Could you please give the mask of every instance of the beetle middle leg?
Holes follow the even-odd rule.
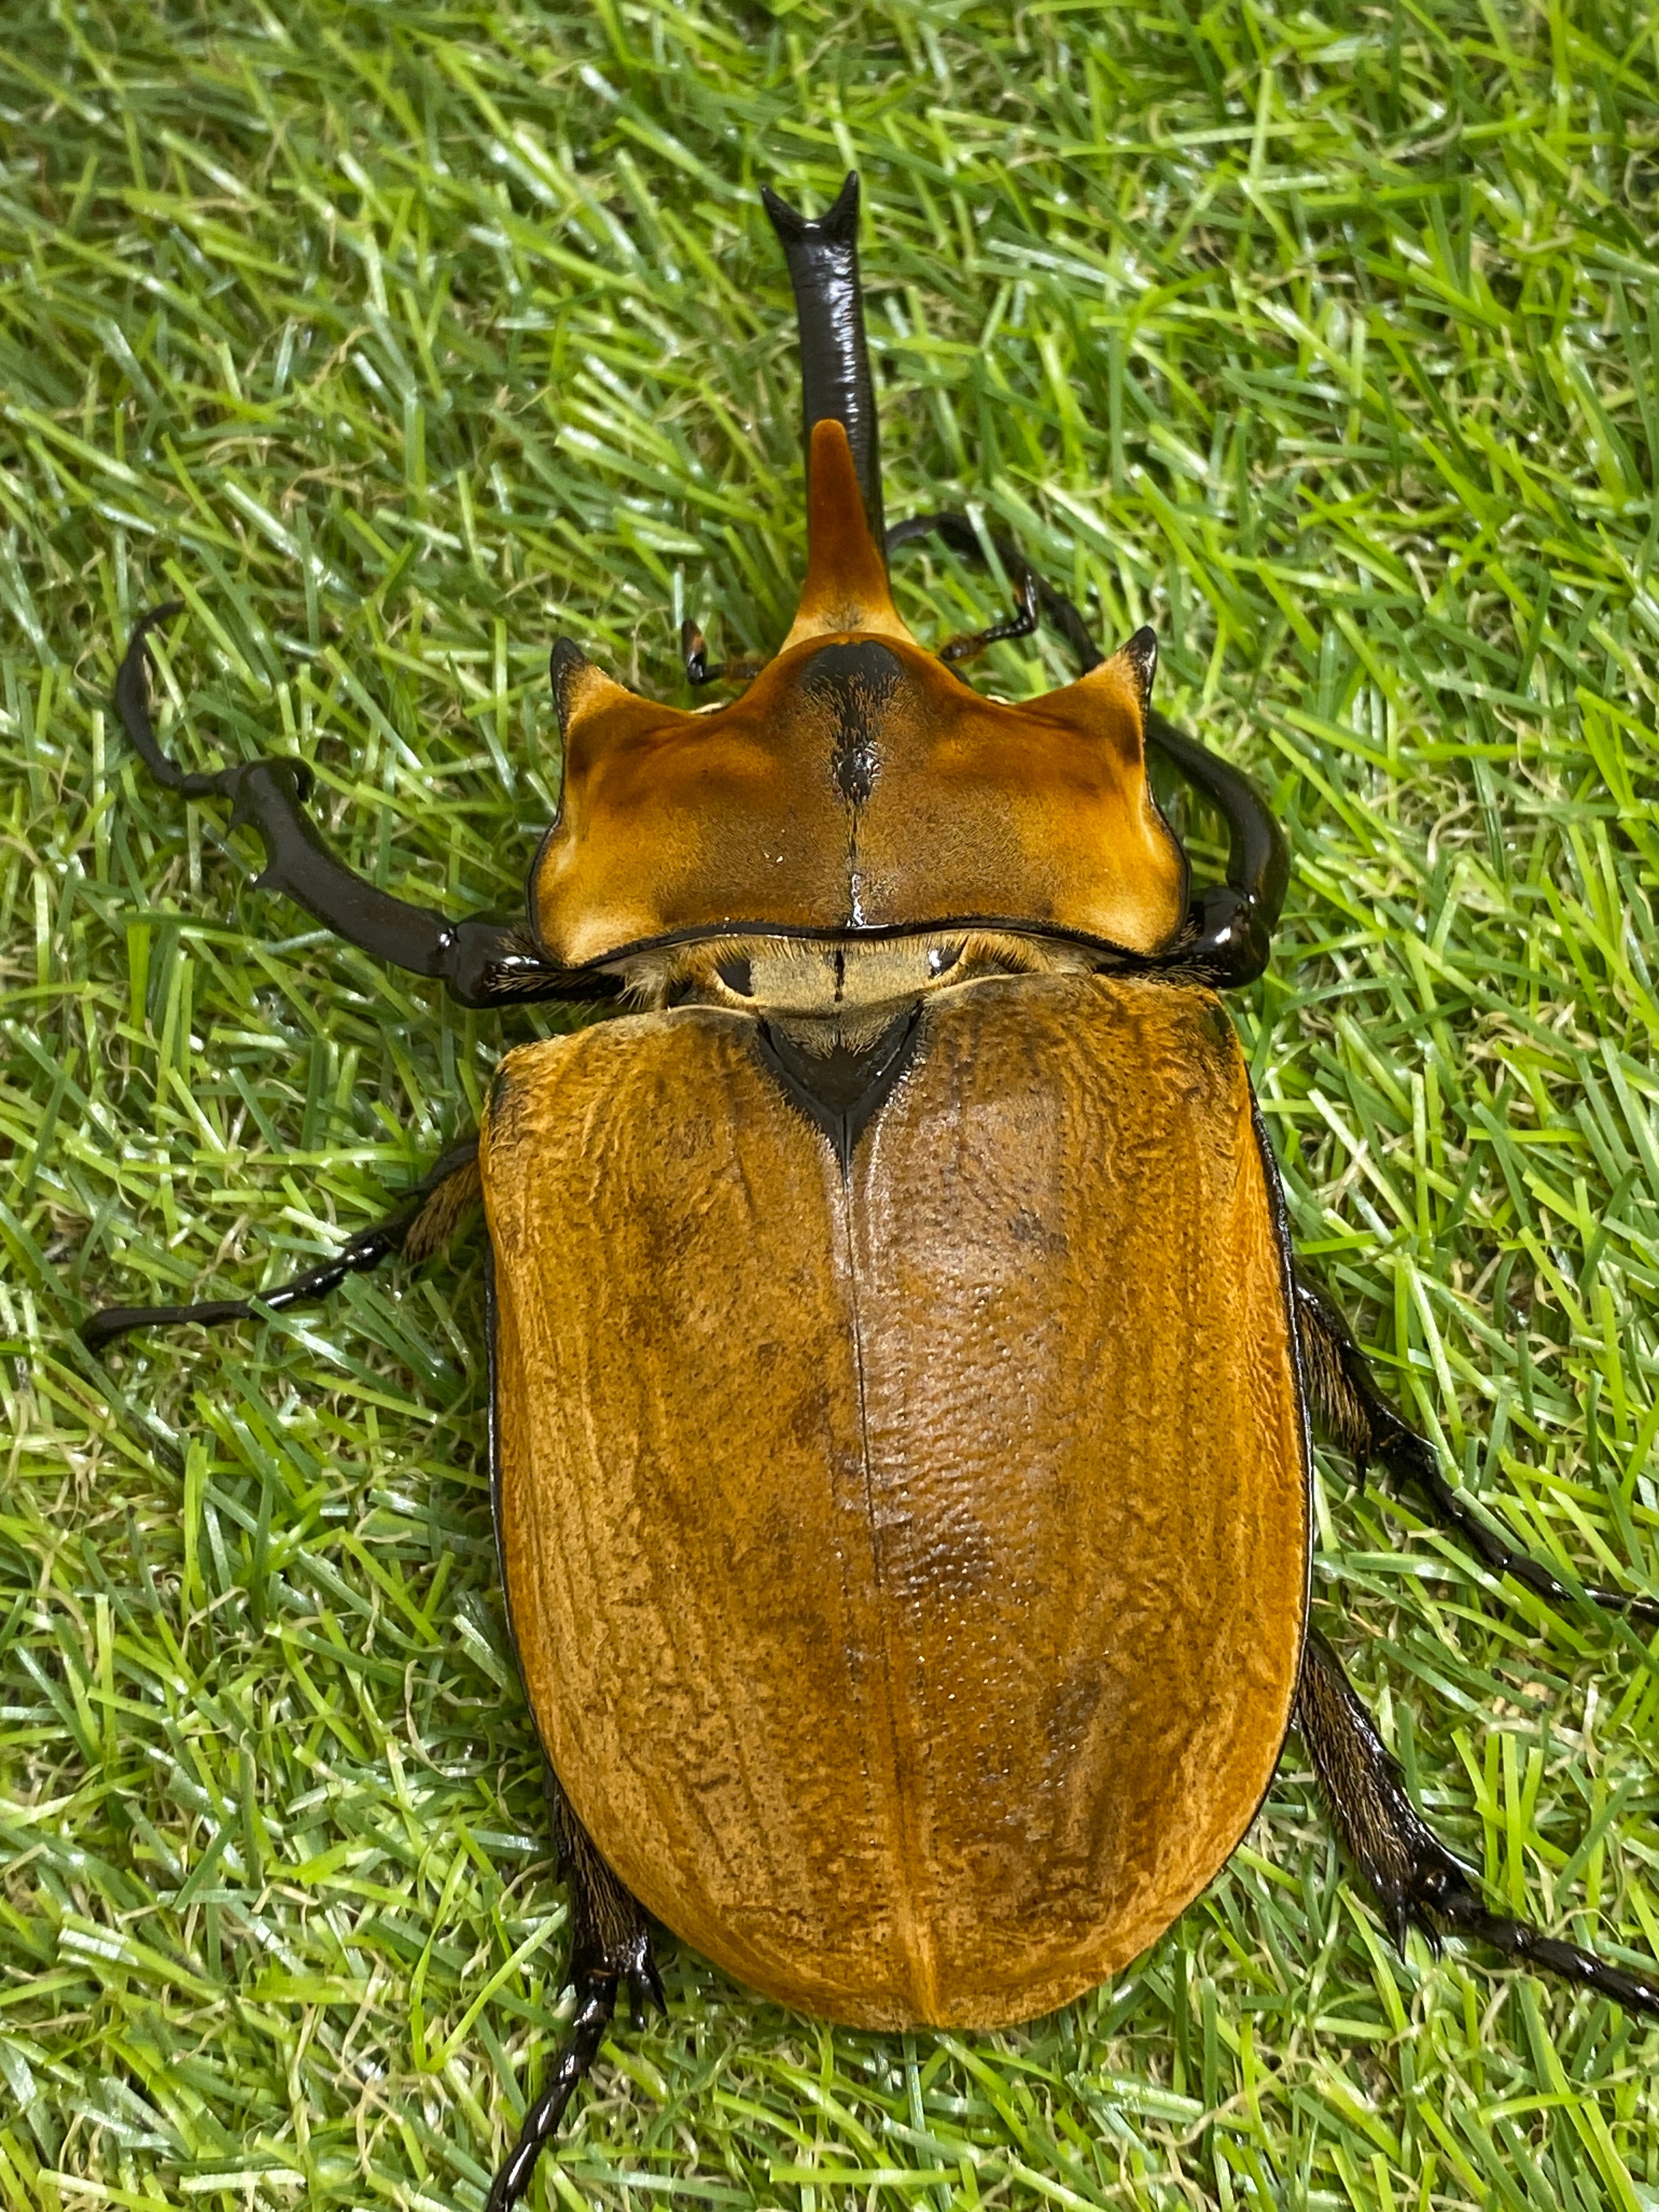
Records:
[[[1491,1945],[1512,1962],[1596,1990],[1629,2009],[1659,2015],[1659,1976],[1620,1968],[1580,1946],[1547,1936],[1535,1924],[1492,1911],[1480,1893],[1478,1878],[1441,1844],[1412,1805],[1400,1766],[1387,1749],[1332,1649],[1312,1632],[1305,1648],[1295,1718],[1344,1844],[1383,1906],[1395,1941],[1402,1951],[1408,1928],[1418,1927],[1437,1954],[1445,1933],[1473,1937]]]
[[[1382,1464],[1395,1482],[1409,1482],[1425,1494],[1438,1521],[1455,1529],[1496,1575],[1508,1575],[1553,1606],[1571,1602],[1578,1594],[1541,1564],[1509,1544],[1449,1481],[1432,1444],[1407,1424],[1382,1395],[1364,1353],[1334,1301],[1298,1272],[1295,1285],[1298,1327],[1311,1398],[1336,1444],[1353,1459],[1362,1484],[1371,1462]],[[1645,1595],[1585,1584],[1582,1595],[1602,1606],[1646,1621],[1659,1620],[1659,1602]]]
[[[351,1273],[369,1272],[395,1252],[416,1265],[442,1247],[482,1198],[476,1132],[443,1154],[402,1208],[386,1220],[355,1234],[334,1256],[251,1299],[219,1300],[184,1306],[151,1307],[111,1306],[98,1310],[80,1325],[81,1340],[93,1351],[134,1328],[192,1323],[210,1327],[252,1317],[257,1307],[276,1311],[325,1297]]]
[[[653,1950],[649,1917],[597,1850],[549,1765],[544,1772],[561,1876],[572,1889],[573,1937],[568,1978],[576,1991],[577,2003],[568,2035],[537,2100],[526,2113],[515,2148],[495,2178],[486,2212],[509,2212],[528,2190],[536,2163],[560,2124],[572,2096],[590,2071],[615,2008],[620,1985],[627,1984],[635,2025],[640,2025],[647,2005],[667,2008]]]

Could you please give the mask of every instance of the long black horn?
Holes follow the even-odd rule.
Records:
[[[884,544],[877,410],[866,347],[856,242],[860,198],[858,173],[849,172],[836,203],[818,219],[809,221],[763,186],[763,202],[784,249],[796,301],[803,370],[805,437],[809,452],[813,427],[823,419],[840,421],[847,433],[866,518],[876,546]]]

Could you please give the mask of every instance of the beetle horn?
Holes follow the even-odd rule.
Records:
[[[866,345],[857,252],[859,177],[850,171],[836,201],[823,216],[810,221],[764,186],[762,199],[785,252],[796,304],[803,373],[804,434],[811,486],[817,426],[824,422],[839,422],[846,434],[866,526],[878,550],[884,543],[877,410]]]
[[[562,635],[556,640],[550,653],[550,673],[567,766],[578,744],[588,754],[647,730],[656,731],[672,724],[695,722],[696,716],[684,709],[660,705],[626,689],[592,663],[570,638]]]
[[[795,619],[780,653],[814,635],[869,630],[908,641],[911,635],[893,606],[881,542],[870,532],[855,472],[855,463],[845,428],[838,420],[825,417],[811,429],[808,475],[808,562]]]
[[[780,652],[814,635],[867,629],[909,638],[890,599],[884,547],[876,411],[866,342],[856,249],[858,177],[850,172],[836,203],[823,216],[810,222],[763,187],[765,206],[785,249],[796,301],[802,357],[807,477],[808,564],[795,621]]]
[[[1119,666],[1136,690],[1144,726],[1158,656],[1156,632],[1148,625],[1139,629],[1109,661],[1102,664],[1103,667]]]

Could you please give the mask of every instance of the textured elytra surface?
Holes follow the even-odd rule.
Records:
[[[1302,1236],[1463,1480],[1535,1551],[1586,1572],[1653,1577],[1656,1167],[1651,556],[1659,129],[1651,10],[1449,4],[1381,11],[843,8],[221,5],[13,7],[0,54],[0,222],[19,279],[0,289],[4,1208],[3,1820],[2,2188],[28,2209],[90,2200],[59,2172],[144,2203],[481,2205],[485,2173],[550,2050],[564,1929],[524,1709],[503,1666],[483,1477],[477,1261],[353,1285],[334,1310],[216,1339],[135,1343],[92,1376],[65,1340],[88,1303],[269,1284],[375,1215],[478,1107],[503,1035],[333,947],[246,889],[252,848],[137,779],[108,720],[114,653],[136,609],[182,586],[198,597],[163,684],[163,717],[193,764],[278,742],[318,764],[333,831],[355,861],[410,896],[509,906],[551,799],[546,646],[562,626],[605,668],[674,700],[678,615],[705,620],[714,653],[764,649],[788,623],[802,551],[789,300],[757,183],[821,208],[855,157],[881,227],[865,239],[891,515],[976,501],[1085,604],[1105,643],[1157,624],[1160,705],[1267,780],[1297,849],[1289,924],[1267,984],[1237,1005]],[[1088,2203],[1640,2206],[1659,2185],[1653,2031],[1465,1954],[1395,1955],[1334,1855],[1293,1741],[1288,1768],[1231,1868],[1141,1963],[1100,1995],[1006,2035],[891,2038],[817,2027],[669,1950],[672,2021],[615,2039],[543,2202],[639,2203],[649,2190],[744,2206]],[[1581,1938],[1651,1957],[1659,1937],[1654,1674],[1607,1625],[1504,1601],[1455,1546],[1324,1461],[1316,1602],[1436,1821],[1501,1894]],[[899,602],[930,641],[1002,612],[987,582],[907,553]],[[985,677],[1022,697],[1068,673],[1046,647],[998,649]]]
[[[601,1851],[653,1914],[743,1981],[783,2002],[866,2027],[1006,2025],[1064,2003],[1137,1957],[1227,1859],[1278,1762],[1301,1649],[1307,1559],[1306,1466],[1281,1264],[1237,1044],[1213,994],[1185,985],[1026,977],[965,986],[927,1003],[910,1064],[842,1172],[834,1146],[786,1097],[761,1060],[750,1018],[690,1008],[617,1021],[510,1055],[492,1092],[482,1161],[498,1299],[502,1530],[510,1604],[532,1704],[562,1782]]]

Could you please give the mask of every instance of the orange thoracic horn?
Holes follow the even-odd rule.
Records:
[[[870,632],[910,640],[911,634],[893,607],[882,548],[872,532],[856,473],[856,463],[844,425],[835,418],[821,418],[811,429],[808,460],[808,562],[794,623],[780,651],[786,652],[808,637],[828,633]]]

